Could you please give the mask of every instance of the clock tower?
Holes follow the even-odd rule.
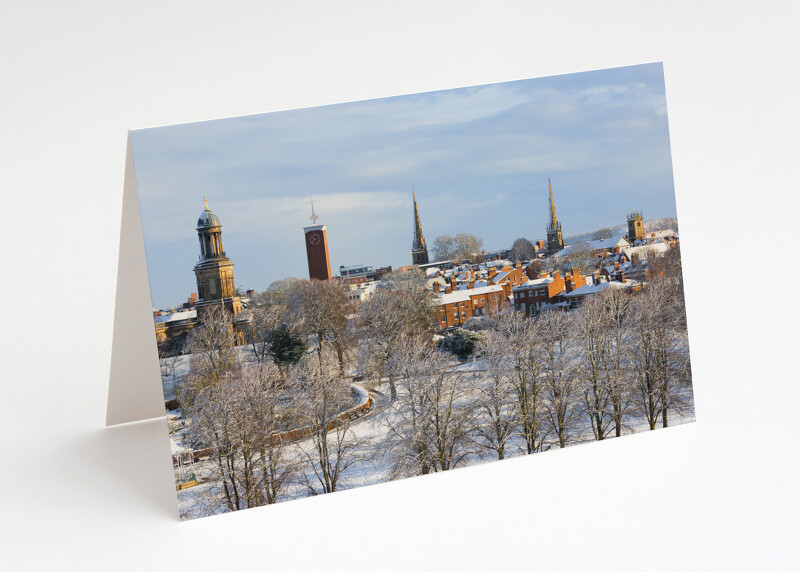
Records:
[[[327,238],[326,225],[316,225],[305,227],[304,230],[309,272],[309,279],[326,280],[330,280],[331,274]],[[315,224],[318,218],[315,213],[312,200],[312,212],[311,221]]]

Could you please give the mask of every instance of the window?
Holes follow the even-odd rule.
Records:
[[[484,304],[485,302],[485,298],[481,298],[480,301],[481,304]]]
[[[526,309],[526,305],[523,301],[520,306],[521,311],[523,311],[523,313]]]
[[[544,296],[546,293],[546,289],[542,289],[544,290],[540,290],[539,293],[540,296]]]
[[[461,318],[466,318],[466,311],[462,311],[461,316],[463,317]]]

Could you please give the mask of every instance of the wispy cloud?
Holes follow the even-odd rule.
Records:
[[[190,267],[196,257],[195,223],[205,194],[222,221],[226,250],[236,264],[236,279],[256,288],[289,274],[304,276],[306,271],[301,228],[309,223],[311,196],[321,223],[328,224],[332,264],[409,264],[412,185],[416,188],[425,233],[430,244],[439,233],[471,232],[483,238],[487,247],[507,247],[517,236],[542,237],[547,205],[547,177],[551,176],[560,217],[567,235],[619,223],[627,209],[640,208],[649,216],[675,215],[662,69],[660,64],[645,65],[397,97],[137,131],[131,133],[146,242],[155,302],[164,305],[183,299],[194,280]],[[189,258],[188,264],[166,258]]]

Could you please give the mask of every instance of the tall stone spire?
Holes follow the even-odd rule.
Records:
[[[554,204],[552,185],[550,180],[548,177],[549,191],[549,197],[551,214],[551,218],[550,227],[555,228],[558,222],[557,219],[556,210]]]
[[[429,262],[429,258],[426,244],[423,236],[417,203],[414,189],[412,188],[413,205],[414,213],[414,239],[412,245],[412,264],[426,264]]]
[[[551,215],[551,219],[547,228],[547,255],[549,256],[563,249],[564,246],[561,227],[561,223],[557,219],[553,196],[552,185],[548,177],[549,191],[549,198]]]

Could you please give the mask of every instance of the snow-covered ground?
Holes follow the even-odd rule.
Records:
[[[353,454],[361,459],[344,472],[337,490],[342,490],[390,481],[391,461],[383,446],[390,423],[397,417],[397,402],[390,402],[388,396],[388,384],[384,384],[378,393],[374,393],[375,405],[372,413],[353,422],[351,426],[352,437],[364,443]],[[209,498],[214,495],[213,471],[210,461],[203,461],[184,468],[184,472],[194,472],[201,484],[177,492],[180,515],[182,519],[191,519],[225,511],[217,507],[209,514]],[[309,455],[313,455],[313,443],[308,439],[289,446],[288,455],[293,461],[306,462],[305,477],[314,484],[316,477],[307,462]],[[302,477],[285,489],[281,502],[306,497],[311,494]],[[670,426],[693,422],[695,418],[692,404],[680,415],[670,410],[668,421]],[[643,419],[632,417],[627,419],[623,431],[623,435],[648,431],[649,427]],[[570,439],[569,446],[595,441],[591,428],[587,425]],[[480,375],[485,364],[478,360],[456,365],[456,369],[465,374]],[[510,440],[507,446],[506,459],[526,454],[521,437]],[[470,455],[458,468],[498,460],[491,453],[477,454]],[[556,440],[552,437],[544,441],[542,452],[559,448]],[[178,415],[172,415],[171,427],[176,427],[176,434],[180,433],[180,420]],[[178,438],[176,451],[184,447]],[[180,477],[180,469],[176,467],[176,483]],[[687,396],[691,404],[691,396]]]

